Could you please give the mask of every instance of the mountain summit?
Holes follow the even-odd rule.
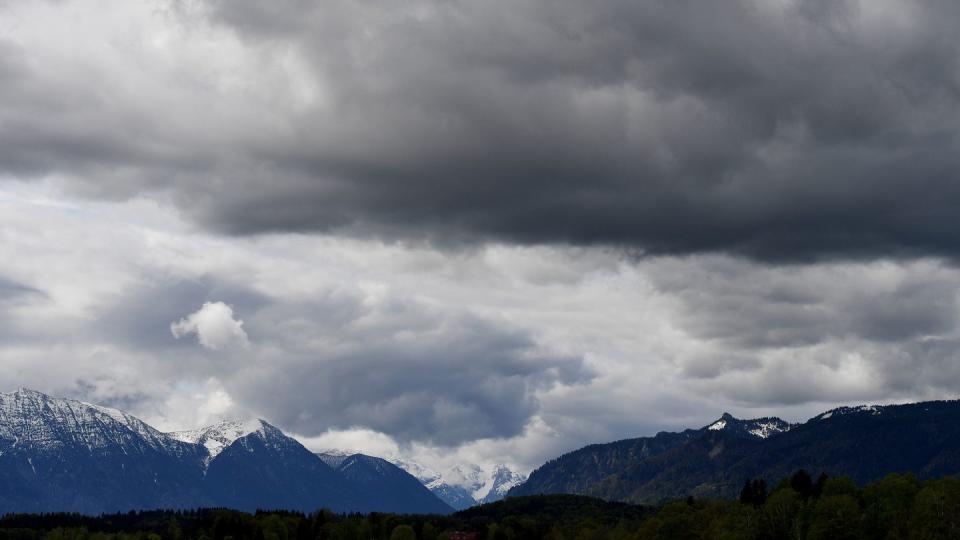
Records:
[[[80,446],[93,450],[120,449],[127,453],[140,454],[150,450],[162,452],[174,450],[179,446],[173,438],[153,428],[136,418],[118,410],[69,399],[56,399],[36,391],[21,388],[12,393],[0,393],[0,449],[6,443],[11,447],[27,447],[49,450],[64,450]]]
[[[848,476],[864,484],[894,472],[911,472],[923,478],[960,474],[960,401],[938,401],[904,405],[841,407],[818,415],[804,423],[793,425],[776,418],[741,420],[725,413],[717,420],[699,429],[587,446],[548,462],[533,472],[527,482],[511,490],[509,496],[545,493],[568,493],[598,496],[607,499],[643,503],[653,503],[689,495],[711,497],[735,497],[747,478],[765,478],[769,484],[802,468],[815,475]]]
[[[197,430],[174,432],[167,434],[173,438],[187,443],[201,445],[206,449],[207,453],[205,464],[217,457],[222,451],[231,445],[237,440],[252,434],[257,434],[262,438],[278,439],[285,436],[280,430],[260,419],[255,419],[244,421],[225,421]]]
[[[711,431],[722,431],[726,433],[736,434],[747,437],[752,437],[761,439],[765,439],[771,436],[788,431],[794,426],[785,421],[775,417],[767,417],[749,420],[741,420],[734,417],[728,413],[723,413],[720,419],[701,429]]]
[[[183,508],[214,503],[204,486],[198,481],[204,450],[162,433],[136,418],[117,410],[68,399],[57,399],[32,390],[21,389],[0,395],[0,513],[15,511],[28,512],[73,511],[92,514],[114,510],[137,508]]]
[[[414,476],[437,496],[453,508],[460,510],[481,504],[491,503],[504,498],[509,490],[524,481],[527,477],[515,472],[505,465],[500,464],[490,468],[484,468],[474,464],[463,464],[454,466],[440,472],[413,461],[405,460],[397,460],[393,462]]]
[[[454,509],[425,486],[416,478],[405,470],[382,458],[357,453],[347,454],[336,452],[318,454],[320,458],[340,474],[352,482],[360,492],[363,500],[380,508],[387,508],[394,513],[435,513],[446,514]]]
[[[57,398],[23,388],[11,393],[0,393],[0,514],[15,512],[76,512],[92,514],[140,509],[171,508],[175,509],[220,506],[252,511],[261,508],[280,508],[310,512],[323,507],[338,511],[398,511],[444,513],[452,510],[407,474],[408,482],[395,485],[392,499],[372,495],[369,484],[338,471],[276,427],[261,419],[223,422],[199,430],[163,433],[123,411],[74,400]]]

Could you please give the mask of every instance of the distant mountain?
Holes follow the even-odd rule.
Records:
[[[737,419],[728,413],[724,413],[718,420],[703,429],[710,431],[722,431],[727,434],[740,436],[749,439],[766,439],[774,435],[788,431],[795,426],[776,417],[767,417],[750,420],[743,420]]]
[[[813,474],[844,475],[864,484],[893,472],[912,472],[923,478],[960,473],[960,401],[940,401],[905,405],[848,407],[831,410],[796,426],[775,418],[740,420],[726,414],[706,427],[675,433],[662,432],[655,436],[587,446],[548,462],[533,472],[527,482],[510,490],[509,496],[549,493],[566,493],[598,496],[610,500],[649,503],[686,496],[736,497],[746,478],[762,477],[771,483],[801,468]]]
[[[199,481],[204,450],[171,437],[122,412],[73,400],[55,399],[35,391],[21,389],[13,393],[0,394],[0,513],[12,511],[35,512],[66,510],[91,514],[107,511],[134,508],[183,508],[214,503]]]
[[[56,398],[22,388],[14,393],[0,394],[0,513],[65,511],[92,514],[140,509],[224,506],[248,511],[262,508],[310,511],[323,507],[338,511],[396,511],[396,501],[371,488],[370,479],[351,471],[334,469],[295,440],[265,421],[225,422],[196,431],[163,433],[122,411],[73,400]],[[451,511],[408,475],[404,483],[395,470],[381,484],[390,487],[393,499],[405,499],[405,511],[426,513]]]
[[[487,492],[478,502],[482,504],[487,504],[501,500],[505,497],[509,490],[525,481],[526,477],[515,472],[503,465],[498,465],[494,469],[490,478],[490,482],[485,483],[485,487],[489,485]]]
[[[447,514],[453,512],[453,508],[439,498],[410,473],[382,458],[358,454],[328,453],[318,454],[320,458],[354,486],[360,493],[361,499],[381,511],[397,513],[424,513]]]
[[[502,499],[511,488],[523,482],[525,477],[504,465],[497,465],[488,469],[473,464],[454,466],[441,473],[415,462],[407,460],[397,460],[393,462],[414,476],[437,496],[453,508],[460,510],[480,504],[485,504]]]
[[[249,511],[264,508],[298,510],[310,512],[322,507],[340,511],[367,511],[379,509],[376,504],[363,498],[358,487],[334,470],[295,440],[283,434],[280,430],[261,420],[243,423],[250,430],[227,444],[209,459],[203,483],[218,505]],[[221,425],[211,431],[219,435],[224,432]]]

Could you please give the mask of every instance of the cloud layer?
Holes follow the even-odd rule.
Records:
[[[649,253],[727,252],[768,261],[923,255],[956,256],[959,155],[953,112],[960,103],[960,46],[953,38],[959,9],[951,2],[832,2],[739,0],[722,4],[605,0],[599,4],[536,1],[475,3],[422,0],[389,7],[352,2],[311,2],[184,1],[116,6],[103,11],[76,0],[62,3],[31,2],[6,7],[19,22],[0,44],[0,71],[12,82],[2,90],[0,171],[19,176],[57,176],[84,194],[112,198],[147,192],[165,194],[204,227],[236,234],[285,231],[320,232],[453,243],[485,241],[623,246]]]
[[[838,404],[955,397],[960,377],[954,361],[960,340],[960,269],[939,260],[837,262],[779,267],[724,255],[630,258],[618,252],[598,249],[489,245],[480,249],[450,251],[330,237],[279,235],[237,239],[194,231],[168,208],[143,199],[122,203],[67,203],[35,184],[10,185],[0,196],[0,214],[6,240],[0,246],[0,277],[1,387],[25,386],[125,408],[166,429],[194,428],[222,417],[260,415],[320,447],[342,445],[414,455],[438,464],[460,461],[508,462],[525,469],[582,444],[706,424],[724,409],[746,417],[776,414],[798,421]],[[177,340],[170,326],[192,332]]]
[[[369,445],[443,460],[504,461],[526,468],[582,444],[705,424],[724,409],[745,416],[779,414],[795,421],[836,404],[953,397],[960,384],[957,244],[960,158],[955,116],[960,100],[960,7],[945,0],[895,1],[737,0],[721,3],[535,0],[477,2],[418,0],[402,3],[208,0],[0,2],[0,387],[25,386],[127,408],[168,429],[196,427],[221,416],[260,415],[318,444]]]

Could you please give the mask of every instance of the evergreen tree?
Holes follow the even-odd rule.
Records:
[[[812,494],[813,488],[813,482],[811,476],[805,470],[801,469],[794,473],[790,480],[790,487],[799,494],[803,499],[807,499]]]

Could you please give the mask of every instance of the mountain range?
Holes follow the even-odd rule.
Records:
[[[312,511],[322,507],[341,512],[380,512],[441,514],[510,496],[568,493],[634,503],[653,503],[689,496],[735,498],[747,479],[763,478],[770,484],[803,468],[813,475],[847,476],[863,484],[893,473],[912,473],[923,478],[960,474],[960,401],[938,401],[901,405],[844,407],[831,410],[795,425],[774,417],[742,420],[727,414],[701,428],[587,446],[544,463],[526,479],[504,466],[461,465],[439,472],[413,461],[384,459],[353,452],[314,453],[264,420],[225,422],[194,431],[162,432],[119,410],[23,389],[0,395],[0,513],[73,511],[86,514],[160,508],[228,507],[241,510],[272,509]]]
[[[266,421],[225,422],[195,431],[164,433],[119,410],[68,399],[55,398],[24,388],[12,393],[0,394],[0,513],[68,511],[88,514],[158,508],[180,509],[217,506],[250,511],[262,508],[312,511],[322,507],[343,512],[449,513],[453,510],[406,471],[382,459],[352,455],[335,467]]]
[[[490,503],[503,499],[511,488],[520,484],[526,480],[526,476],[514,471],[504,464],[498,464],[488,469],[474,464],[461,464],[445,469],[441,472],[409,460],[397,459],[392,462],[405,470],[415,477],[441,499],[456,510],[461,510],[477,505]]]
[[[890,473],[912,473],[924,479],[960,473],[960,401],[936,401],[902,405],[845,407],[827,411],[801,424],[791,424],[777,418],[742,420],[726,414],[706,427],[588,446],[549,461],[531,473],[527,481],[509,491],[508,496],[564,493],[596,496],[609,500],[639,503],[654,503],[687,496],[735,498],[747,479],[764,478],[769,485],[802,468],[813,475],[847,476],[861,484],[878,479]]]

